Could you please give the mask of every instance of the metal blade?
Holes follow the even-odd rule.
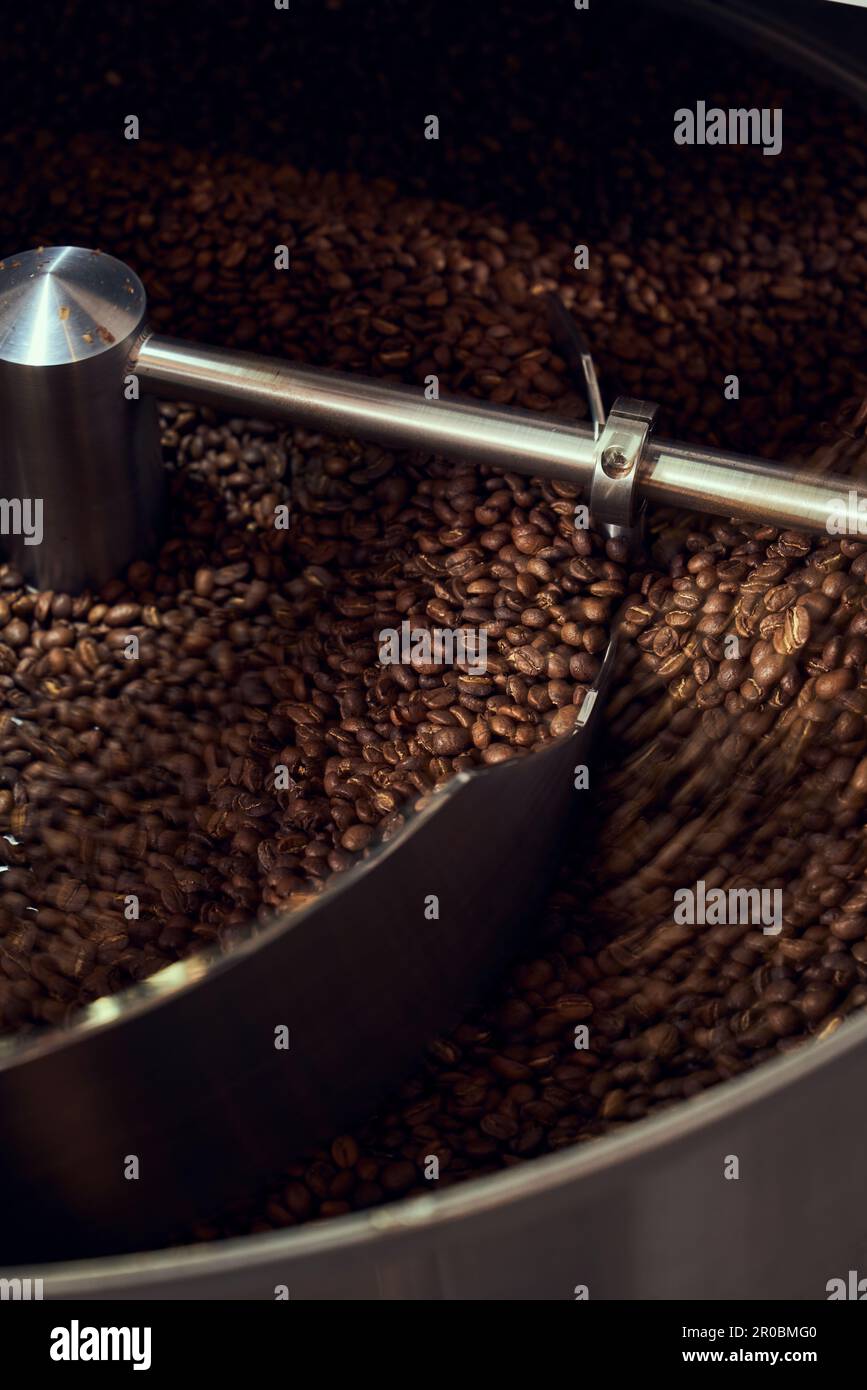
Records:
[[[460,775],[431,797],[397,837],[344,875],[308,906],[221,956],[180,961],[120,996],[97,1001],[72,1028],[0,1047],[0,1184],[5,1206],[0,1231],[0,1264],[153,1246],[253,1182],[261,1182],[304,1147],[367,1115],[389,1085],[404,1077],[432,1035],[458,1022],[514,951],[556,867],[564,835],[581,798],[573,789],[574,767],[589,762],[598,713],[616,656],[613,642],[573,734],[521,759]],[[124,1176],[131,1155],[140,1163],[137,1181]],[[289,1030],[288,1050],[274,1046],[281,1025]]]

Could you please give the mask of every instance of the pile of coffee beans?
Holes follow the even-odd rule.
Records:
[[[597,843],[564,866],[530,950],[483,1008],[429,1048],[425,1063],[365,1126],[287,1164],[279,1180],[191,1233],[196,1240],[326,1218],[431,1187],[424,1167],[437,1156],[440,1188],[615,1129],[835,1028],[867,998],[867,858],[860,826],[867,792],[863,544],[657,512],[649,561],[636,571],[618,546],[574,528],[568,487],[169,405],[161,415],[173,497],[169,541],[97,594],[32,593],[7,565],[0,576],[0,932],[0,1030],[64,1023],[80,1005],[300,902],[400,823],[401,806],[463,768],[523,755],[569,728],[624,598],[625,667],[610,706],[611,770],[592,787],[601,809]],[[93,244],[129,262],[147,283],[154,325],[165,331],[414,383],[576,418],[586,409],[535,291],[555,289],[592,342],[608,399],[620,390],[662,402],[666,433],[846,472],[863,472],[867,370],[867,170],[863,119],[825,94],[792,93],[773,70],[718,45],[701,95],[723,94],[724,105],[784,107],[785,151],[676,149],[670,119],[697,55],[660,39],[657,61],[638,28],[607,63],[582,67],[582,103],[606,138],[578,140],[544,128],[553,84],[534,80],[500,136],[480,130],[457,97],[444,107],[463,132],[437,148],[392,118],[389,177],[366,165],[363,119],[346,110],[361,173],[311,168],[299,157],[253,158],[224,137],[221,153],[148,137],[127,144],[109,115],[125,73],[108,68],[103,81],[66,58],[73,95],[101,93],[93,129],[0,136],[0,244],[11,252],[40,244]],[[409,618],[415,627],[485,627],[489,671],[380,665],[376,634]],[[674,921],[673,893],[703,878],[709,887],[757,887],[782,893],[782,931]],[[573,64],[572,47],[541,22],[514,60]],[[269,118],[264,83],[220,106]],[[633,102],[626,113],[614,63],[628,70]],[[501,170],[503,196],[493,206],[490,167]],[[722,384],[736,371],[741,398],[727,401]],[[275,790],[275,765],[287,766],[291,786]],[[589,245],[589,269],[574,267],[579,243]],[[286,246],[290,270],[275,269],[275,248]]]
[[[377,831],[393,835],[406,805],[466,767],[501,763],[569,730],[600,663],[610,609],[627,591],[622,546],[575,529],[567,488],[516,477],[485,477],[465,466],[405,464],[378,449],[285,433],[257,423],[204,421],[195,411],[165,407],[163,443],[174,480],[173,535],[154,562],[138,561],[98,594],[31,593],[8,565],[0,573],[0,684],[7,707],[0,726],[4,872],[0,878],[0,1026],[64,1022],[76,1006],[142,977],[188,951],[295,905],[370,845]],[[490,647],[483,675],[456,664],[382,665],[377,635],[408,620],[416,631],[437,627],[485,629]],[[290,508],[290,526],[277,529],[273,519],[280,505]]]
[[[376,1204],[400,1193],[430,1191],[430,1157],[439,1159],[438,1189],[617,1129],[814,1039],[831,1036],[851,1012],[867,1003],[867,852],[862,825],[867,796],[867,696],[862,689],[867,650],[867,542],[810,538],[772,528],[721,522],[676,538],[667,527],[658,549],[670,551],[667,563],[647,572],[621,626],[633,638],[608,714],[614,751],[600,794],[598,835],[569,857],[547,905],[535,952],[518,964],[485,1009],[430,1046],[425,1066],[368,1125],[289,1165],[282,1183],[197,1228],[196,1239],[283,1227]],[[779,891],[779,929],[766,934],[760,922],[676,922],[675,892],[700,881],[713,888]],[[812,467],[863,472],[867,461],[866,409],[841,419],[841,444],[817,450]],[[736,637],[741,656],[725,657],[725,638]],[[576,1023],[588,1028],[589,1046],[576,1046]]]

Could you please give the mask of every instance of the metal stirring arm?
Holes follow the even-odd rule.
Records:
[[[11,501],[38,497],[44,508],[44,544],[3,528],[5,551],[30,581],[40,586],[75,590],[105,580],[152,544],[162,511],[163,483],[154,397],[180,399],[253,416],[286,419],[320,430],[572,483],[589,503],[597,522],[628,527],[641,501],[809,531],[867,532],[867,485],[835,476],[814,476],[732,453],[658,440],[652,435],[654,405],[625,399],[615,401],[604,429],[598,388],[585,344],[576,351],[591,397],[592,426],[470,400],[427,399],[424,391],[229,349],[192,344],[148,331],[143,286],[131,270],[113,257],[65,246],[31,252],[0,262],[0,481]]]
[[[590,345],[558,294],[547,292],[544,296],[551,331],[557,340],[561,350],[572,370],[583,379],[594,433],[594,440],[598,440],[605,424],[605,412],[600,385]]]
[[[153,333],[142,341],[132,363],[144,390],[163,398],[180,399],[257,416],[283,418],[330,433],[353,434],[396,448],[410,448],[491,465],[501,469],[568,481],[588,497],[600,456],[595,427],[472,400],[426,400],[421,389],[398,386],[363,377],[300,366],[277,359],[229,349],[197,345]],[[639,496],[652,503],[810,531],[825,531],[853,490],[867,512],[867,486],[832,475],[819,477],[739,454],[650,438],[643,447],[636,472]]]

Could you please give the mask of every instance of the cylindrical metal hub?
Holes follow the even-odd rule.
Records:
[[[104,582],[153,547],[157,538],[164,494],[164,478],[154,397],[140,393],[129,359],[144,331],[146,296],[138,276],[112,256],[75,247],[55,247],[26,252],[0,261],[0,554],[14,564],[34,587],[74,591]]]

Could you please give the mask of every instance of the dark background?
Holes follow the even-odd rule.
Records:
[[[27,159],[38,159],[38,145],[27,145],[27,133],[121,132],[125,114],[140,116],[142,140],[166,140],[213,151],[243,151],[272,161],[400,178],[403,185],[465,202],[488,198],[541,215],[579,203],[586,214],[589,190],[603,226],[613,213],[633,214],[636,204],[611,208],[611,163],[630,131],[640,130],[648,158],[648,192],[672,157],[672,97],[726,99],[724,71],[735,46],[690,19],[688,12],[704,13],[708,4],[654,4],[652,0],[592,0],[589,12],[576,12],[572,0],[372,0],[290,0],[289,11],[276,11],[272,0],[209,0],[106,4],[104,0],[38,0],[4,21],[0,35],[0,128]],[[641,55],[666,55],[666,86],[641,71]],[[441,140],[418,146],[426,113],[440,116]],[[825,3],[820,8],[835,20],[849,8]]]
[[[638,255],[650,271],[676,244],[683,267],[709,245],[736,246],[746,221],[766,234],[769,264],[785,245],[813,245],[831,204],[841,204],[848,232],[867,172],[863,119],[847,102],[764,55],[753,56],[696,17],[735,10],[810,15],[830,31],[867,38],[867,12],[821,0],[687,0],[591,0],[590,11],[576,11],[572,0],[291,0],[288,12],[265,0],[107,4],[102,0],[39,1],[4,21],[0,35],[0,256],[40,244],[94,245],[129,262],[146,283],[155,328],[334,366],[333,302],[311,291],[305,265],[285,285],[297,313],[320,318],[323,344],[309,331],[300,353],[291,332],[254,325],[258,284],[228,269],[215,282],[213,300],[204,299],[166,261],[189,218],[191,244],[198,234],[186,191],[213,162],[235,155],[259,160],[258,188],[285,177],[286,168],[387,179],[401,193],[494,209],[516,229],[524,218],[533,235],[563,247],[604,242],[603,315],[589,326],[608,401],[619,391],[650,395],[662,404],[661,432],[788,460],[815,442],[815,426],[863,391],[867,361],[867,317],[851,284],[862,279],[857,246],[832,302],[819,294],[759,353],[734,304],[719,304],[704,327],[678,310],[677,341],[693,337],[696,394],[737,365],[745,376],[740,410],[696,424],[697,405],[666,409],[682,393],[653,365],[652,322],[643,345],[621,327],[625,276],[609,260],[612,246]],[[672,140],[672,112],[699,99],[718,105],[785,106],[783,155],[764,159],[760,149],[685,150]],[[290,230],[299,244],[320,224],[301,207]],[[141,141],[124,141],[123,121],[131,113],[140,119]],[[265,242],[283,242],[286,228],[262,221]],[[440,140],[423,139],[427,114],[440,118]],[[740,206],[747,166],[750,207]],[[226,188],[233,176],[220,169],[216,181]],[[628,365],[648,364],[643,380]],[[234,214],[222,204],[224,229]]]

